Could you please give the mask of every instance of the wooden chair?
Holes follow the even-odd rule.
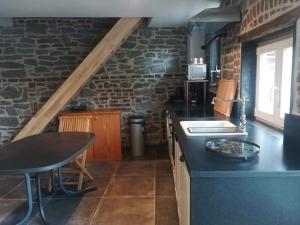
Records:
[[[59,119],[59,126],[58,131],[61,132],[90,132],[91,130],[91,122],[92,116],[88,116],[84,115],[84,116],[77,115],[75,116],[60,116]],[[79,173],[79,176],[78,181],[66,181],[65,184],[68,184],[77,185],[77,189],[79,192],[82,188],[82,187],[84,176],[85,174],[90,180],[94,180],[93,176],[89,173],[86,167],[86,156],[87,148],[85,151],[72,162],[68,165],[63,168],[63,173],[68,173],[70,174]],[[52,191],[51,183],[49,180],[49,184],[48,189]]]

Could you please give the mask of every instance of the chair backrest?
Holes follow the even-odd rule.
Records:
[[[74,116],[64,116],[64,115],[59,117],[59,126],[58,131],[61,132],[90,132],[91,130],[91,122],[92,116],[85,116],[87,115],[81,116],[78,115]]]

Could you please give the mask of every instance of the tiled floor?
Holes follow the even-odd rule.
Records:
[[[46,215],[51,225],[160,225],[178,225],[177,205],[175,196],[174,185],[170,162],[167,158],[165,152],[157,150],[149,150],[143,159],[139,160],[134,160],[129,157],[120,162],[112,161],[89,165],[89,169],[95,178],[93,182],[88,184],[97,184],[97,190],[86,194],[81,197],[67,197],[62,194],[56,194],[52,196],[44,196],[43,202]],[[0,177],[0,225],[11,225],[15,224],[22,218],[26,211],[25,197],[26,199],[24,182],[19,177],[9,177]],[[33,225],[42,224],[37,212],[28,224]],[[48,178],[43,178],[42,183],[46,183]]]

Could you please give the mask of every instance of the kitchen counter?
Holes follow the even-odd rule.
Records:
[[[181,149],[190,178],[190,207],[189,220],[191,225],[288,225],[299,225],[300,217],[299,211],[300,207],[300,152],[296,145],[290,144],[291,145],[283,144],[283,133],[279,130],[274,129],[254,120],[247,121],[247,136],[222,136],[226,138],[240,139],[256,143],[260,146],[260,153],[256,156],[247,160],[234,159],[217,156],[206,150],[205,146],[206,142],[215,137],[204,137],[186,136],[180,125],[179,121],[215,119],[224,119],[224,117],[215,117],[211,106],[204,108],[193,106],[187,107],[186,105],[180,104],[169,104],[167,107],[171,117],[175,133]],[[239,121],[233,118],[229,120],[237,125]]]
[[[186,136],[179,123],[180,121],[201,120],[210,120],[215,119],[213,112],[212,107],[208,107],[205,109],[198,107],[191,107],[188,110],[185,104],[185,106],[177,104],[170,104],[168,107],[173,123],[174,128],[178,139],[191,177],[198,176],[264,176],[271,175],[275,173],[289,172],[289,173],[300,176],[300,162],[300,151],[294,150],[294,146],[283,145],[283,133],[280,131],[269,127],[256,121],[248,120],[246,128],[248,135],[246,136],[226,136],[221,138],[233,138],[252,142],[258,144],[260,147],[260,152],[257,156],[247,160],[227,158],[218,156],[206,150],[205,145],[207,141],[213,138],[219,138],[221,137],[204,137]],[[236,119],[228,119],[236,125],[240,122]],[[217,117],[217,119],[225,119],[227,118]],[[261,172],[259,173],[252,173],[254,172]]]

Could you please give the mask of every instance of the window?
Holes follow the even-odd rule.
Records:
[[[283,40],[264,45],[257,48],[257,68],[256,91],[255,117],[271,124],[283,128],[284,114],[290,112],[291,85],[292,67],[293,48],[292,47],[292,38],[288,38]]]

